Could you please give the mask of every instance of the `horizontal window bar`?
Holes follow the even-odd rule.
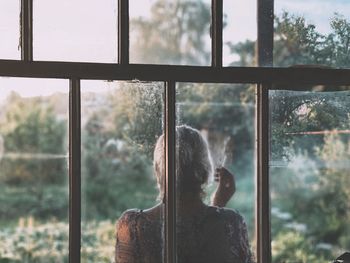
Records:
[[[55,62],[29,62],[14,60],[0,60],[0,76],[25,77],[48,78],[65,78],[88,79],[113,80],[166,81],[189,82],[218,83],[250,83],[283,84],[317,84],[350,85],[350,69],[337,69],[305,67],[277,68],[259,67],[233,67],[221,68],[190,66],[156,65],[143,65],[139,64],[125,65],[97,63]],[[304,89],[302,86],[295,86],[293,90]]]

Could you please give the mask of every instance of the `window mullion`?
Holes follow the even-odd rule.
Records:
[[[21,0],[21,13],[20,17],[21,21],[20,23],[21,29],[21,59],[25,61],[32,61],[33,59],[33,0]]]
[[[166,168],[165,201],[165,254],[164,252],[165,257],[164,262],[169,263],[176,263],[176,186],[176,171],[175,167],[176,149],[176,128],[175,93],[175,81],[167,81],[165,88],[165,144]]]
[[[129,0],[118,0],[118,63],[126,65],[129,64]]]
[[[257,169],[256,192],[257,199],[256,204],[256,228],[257,250],[257,262],[262,263],[267,263],[271,262],[271,248],[270,225],[270,206],[269,183],[268,165],[269,159],[269,141],[268,136],[269,132],[268,117],[268,87],[259,83],[257,86],[257,97],[256,101],[257,105],[257,147]]]
[[[269,84],[263,83],[258,85],[257,90],[257,170],[256,193],[257,197],[256,222],[257,244],[257,262],[263,263],[267,263],[271,262],[271,247],[270,212],[269,174],[268,172],[269,152],[269,133],[268,118],[269,114],[268,99],[268,94]],[[273,67],[273,62],[274,12],[274,0],[257,0],[257,39],[256,62],[258,67]]]
[[[274,26],[273,28],[274,22],[274,0],[257,0],[257,51],[256,55],[257,57],[256,62],[259,67],[264,67],[273,66],[273,48]]]
[[[222,50],[223,42],[223,0],[212,0],[211,7],[212,5],[212,18],[211,27],[212,49],[212,66],[215,67],[222,67],[222,62],[223,54]]]
[[[69,186],[69,263],[80,263],[81,230],[81,110],[80,83],[80,79],[70,79],[69,109]]]

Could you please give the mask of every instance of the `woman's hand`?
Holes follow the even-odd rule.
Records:
[[[214,177],[214,181],[218,182],[219,184],[216,190],[213,195],[212,202],[212,206],[224,207],[231,198],[235,192],[236,189],[234,175],[227,170],[227,169],[223,167],[221,168],[217,168],[215,171]]]

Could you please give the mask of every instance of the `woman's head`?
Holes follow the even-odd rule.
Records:
[[[176,127],[176,177],[177,175],[176,184],[178,193],[189,193],[200,196],[203,194],[203,186],[207,183],[208,179],[213,173],[213,167],[211,158],[207,143],[199,131],[186,125]],[[162,134],[157,141],[154,153],[154,170],[160,192],[161,199],[164,195],[165,169],[165,158],[164,137]]]

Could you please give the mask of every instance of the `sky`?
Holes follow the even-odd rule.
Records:
[[[117,60],[117,0],[34,0],[34,60],[75,61],[115,63]],[[350,17],[350,0],[275,0],[275,14],[280,15],[284,9],[290,13],[305,16],[307,21],[315,24],[318,31],[322,33],[330,32],[329,21],[336,11],[348,18]],[[254,40],[256,36],[256,0],[224,0],[224,12],[227,16],[227,26],[224,31],[224,42],[231,42],[236,43],[247,39]],[[0,59],[20,59],[20,53],[18,49],[19,41],[19,22],[20,0],[0,0]],[[35,96],[39,93],[45,95],[62,89],[62,84],[54,80],[37,82],[41,85],[36,85],[34,79],[26,84],[26,81],[6,78],[0,78],[0,100],[4,99],[13,86],[24,96]],[[156,0],[130,0],[130,17],[147,16],[151,5]],[[235,58],[228,55],[228,50],[224,48],[224,65]],[[35,84],[35,90],[27,87]],[[211,0],[202,0],[209,3]]]

